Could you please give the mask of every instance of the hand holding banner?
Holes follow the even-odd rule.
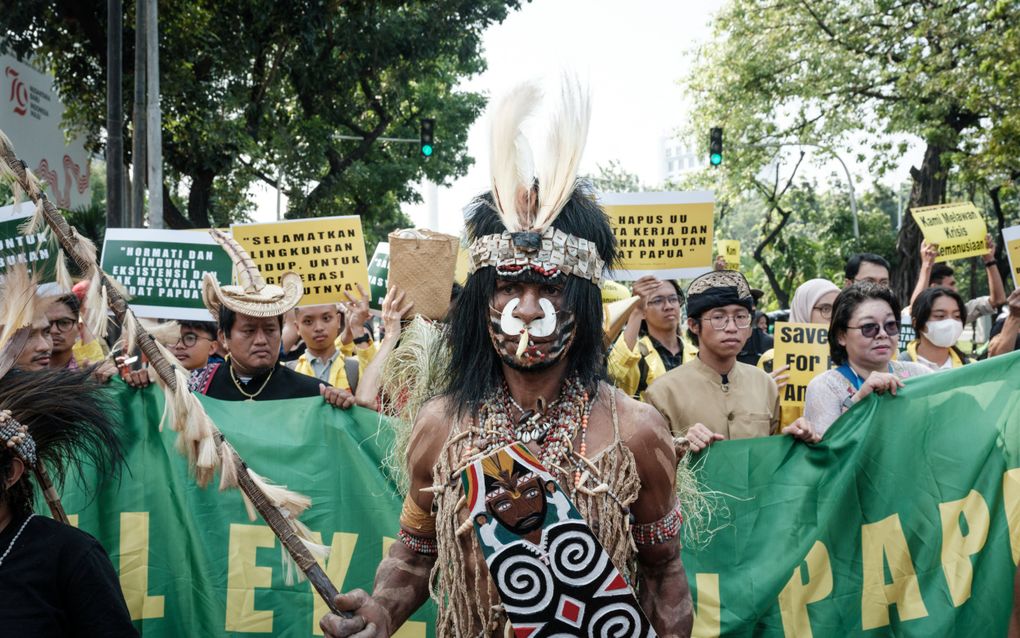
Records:
[[[620,255],[620,264],[611,276],[615,280],[635,280],[645,275],[653,275],[662,279],[692,278],[710,271],[712,267],[712,258],[714,211],[714,195],[707,191],[686,192],[611,193],[601,196],[600,201],[610,218],[617,241]]]
[[[731,240],[719,239],[717,242],[717,254],[723,257],[726,263],[726,269],[740,271],[740,240]]]
[[[1002,230],[1003,238],[1006,243],[1006,250],[1014,283],[1014,288],[1020,288],[1020,226],[1013,226]]]
[[[344,292],[355,292],[357,283],[368,289],[367,263],[361,219],[357,215],[294,220],[282,222],[231,225],[232,235],[252,257],[268,284],[278,284],[280,275],[291,270],[301,275],[304,283],[304,296],[300,302],[301,306],[345,302]]]
[[[987,231],[985,221],[975,206],[969,202],[963,202],[915,208],[911,208],[911,213],[922,232],[925,240],[930,244],[936,244],[939,248],[939,255],[935,262],[943,262],[955,259],[984,255],[987,251],[985,239]]]
[[[807,385],[813,378],[831,367],[828,338],[828,327],[820,324],[777,322],[775,326],[775,347],[774,369],[789,364],[789,380],[780,397],[781,406],[803,406]]]

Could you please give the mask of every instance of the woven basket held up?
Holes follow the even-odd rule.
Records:
[[[449,305],[458,254],[459,241],[456,237],[424,229],[404,229],[389,233],[390,257],[388,284],[397,286],[405,292],[406,298],[414,303],[412,313],[434,320],[442,320],[445,316]]]

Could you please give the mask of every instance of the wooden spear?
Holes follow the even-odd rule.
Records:
[[[136,343],[146,356],[164,384],[172,391],[178,391],[173,365],[164,357],[155,340],[135,319],[126,301],[95,260],[87,258],[79,245],[80,237],[75,229],[70,226],[45,194],[32,186],[26,164],[17,157],[8,138],[0,132],[0,159],[13,174],[21,188],[25,191],[36,206],[42,206],[42,212],[46,222],[63,249],[75,262],[82,273],[98,273],[107,296],[109,306],[120,324],[124,325],[129,315],[137,326]],[[349,617],[351,613],[338,611],[333,600],[338,591],[278,508],[273,505],[248,473],[248,466],[231,446],[231,459],[235,466],[239,487],[283,545],[333,613]],[[223,434],[214,426],[213,436],[218,453],[225,442]]]

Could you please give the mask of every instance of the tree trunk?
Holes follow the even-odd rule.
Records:
[[[940,159],[946,148],[928,143],[920,169],[912,166],[910,171],[913,183],[908,207],[912,208],[944,203],[947,185],[947,172]],[[912,215],[908,213],[904,217],[897,241],[898,266],[892,273],[892,289],[902,303],[907,302],[915,286],[920,267],[920,247],[922,235]]]
[[[188,217],[194,228],[210,228],[209,209],[211,199],[213,182],[216,174],[211,171],[205,170],[193,174],[188,203]]]
[[[162,186],[164,213],[164,224],[166,228],[173,229],[189,229],[195,226],[184,216],[174,203],[169,190],[165,182]]]
[[[789,308],[789,294],[782,287],[774,271],[763,255],[765,248],[772,244],[778,237],[789,220],[792,212],[785,211],[777,204],[773,204],[773,209],[780,215],[780,219],[776,226],[754,249],[753,258],[762,268],[768,280],[773,293],[776,298],[780,308]]]
[[[1002,231],[1006,226],[1006,222],[1000,198],[1001,185],[988,190],[996,220],[996,228],[991,232],[996,242],[996,251],[995,256],[997,263],[997,267],[1004,282],[1009,282],[1011,278],[1008,259],[1006,252],[1007,248],[1002,236]],[[1015,174],[1012,179],[1016,178]]]

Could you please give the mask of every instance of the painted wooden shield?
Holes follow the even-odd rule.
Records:
[[[631,587],[553,477],[524,445],[518,443],[500,449],[464,469],[462,476],[471,516],[485,559],[517,638],[587,637],[650,638],[656,635],[640,607]]]

